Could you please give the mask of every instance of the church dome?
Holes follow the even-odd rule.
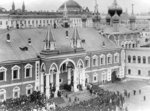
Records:
[[[108,13],[105,19],[107,20],[112,18],[111,17],[109,13]]]
[[[113,23],[119,23],[119,17],[116,12],[115,14],[112,18]]]
[[[122,9],[118,4],[116,0],[114,0],[113,4],[109,7],[108,12],[111,16],[115,16],[114,15],[116,11],[119,16],[122,14]]]
[[[83,10],[81,6],[76,2],[73,0],[69,0],[67,1],[61,5],[58,10],[60,12],[61,12],[65,9],[64,8],[65,3],[66,3],[67,10],[70,11],[79,11]]]
[[[136,16],[132,14],[129,19],[130,19],[131,22],[135,22],[136,18]]]
[[[101,18],[100,14],[95,14],[97,15],[94,14],[92,18],[93,22],[98,22],[102,19]]]
[[[0,6],[0,12],[6,12],[6,9]]]

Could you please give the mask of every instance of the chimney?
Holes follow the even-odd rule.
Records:
[[[31,38],[28,38],[28,45],[31,45]]]
[[[103,42],[102,45],[103,48],[105,48],[105,42]]]
[[[9,43],[10,43],[10,34],[8,32],[7,37],[7,38],[6,42]]]

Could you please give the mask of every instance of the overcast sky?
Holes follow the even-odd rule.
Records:
[[[6,0],[1,0],[0,5],[7,10],[10,10],[12,6],[12,2],[14,1],[15,3],[16,9],[21,8],[22,8],[22,5],[23,1],[25,2],[26,8],[28,10],[36,11],[41,10],[52,11],[52,10],[56,11],[60,6],[61,4],[65,2],[65,0]],[[148,12],[150,9],[150,0],[117,0],[117,1],[119,4],[123,9],[123,11],[125,11],[127,7],[129,13],[131,13],[131,5],[133,2],[134,6],[134,12],[137,13],[144,12]],[[109,6],[113,3],[114,0],[97,0],[97,1],[99,5],[99,12],[102,13],[107,13],[108,7]],[[91,11],[93,11],[94,10],[95,0],[73,0],[75,1],[81,5],[83,7],[84,7],[88,6]]]

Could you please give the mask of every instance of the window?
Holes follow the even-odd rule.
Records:
[[[28,86],[27,84],[26,90],[26,94],[27,96],[33,93],[32,92],[33,87],[30,83]]]
[[[128,69],[128,73],[130,76],[131,72],[131,69]]]
[[[63,79],[61,77],[59,80],[60,85],[62,82],[63,84]]]
[[[142,57],[138,56],[138,63],[141,63],[141,58]]]
[[[128,63],[131,63],[131,56],[129,54],[128,59]]]
[[[100,58],[100,65],[105,65],[105,55],[101,55]]]
[[[109,54],[107,56],[107,64],[112,64],[112,56],[113,55]]]
[[[137,57],[133,56],[133,63],[136,63],[136,58]]]
[[[0,69],[0,83],[2,81],[6,81],[6,68],[2,67]]]
[[[20,79],[19,78],[20,67],[16,65],[13,67],[12,68],[12,80]]]
[[[98,76],[96,72],[93,76],[93,82],[98,82]]]
[[[143,60],[143,64],[146,64],[146,57],[144,55]]]
[[[138,70],[138,75],[141,75],[141,70]]]
[[[150,55],[148,58],[148,64],[150,64]]]
[[[32,65],[28,64],[25,66],[25,78],[33,77],[32,76]]]
[[[114,58],[114,63],[119,63],[119,54],[117,53],[115,53]]]
[[[0,91],[0,102],[4,102],[2,101],[6,100],[6,90],[2,89]]]
[[[148,72],[148,76],[150,76],[150,69]]]
[[[0,21],[0,25],[2,25],[2,21]]]
[[[106,77],[106,73],[105,70],[102,74],[102,82],[105,83],[107,79]]]
[[[20,88],[19,87],[15,87],[13,90],[13,98],[19,98],[20,96]]]
[[[90,67],[90,57],[86,57],[85,60],[85,67]]]
[[[98,66],[98,58],[95,54],[95,56],[93,56],[93,66]]]

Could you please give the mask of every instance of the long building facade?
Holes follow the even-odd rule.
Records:
[[[139,48],[139,39],[141,36],[141,31],[136,30],[135,22],[136,18],[133,13],[129,20],[129,27],[125,27],[121,25],[120,20],[120,16],[122,12],[122,9],[115,0],[114,1],[105,20],[107,23],[101,23],[101,17],[98,11],[98,5],[99,4],[95,3],[95,8],[94,13],[90,12],[88,8],[84,9],[77,3],[73,0],[69,0],[60,6],[57,12],[28,12],[25,8],[25,4],[23,4],[22,9],[15,10],[15,3],[12,4],[12,10],[8,12],[3,8],[1,8],[0,21],[0,93],[0,102],[10,98],[16,98],[21,96],[19,95],[27,95],[31,94],[34,90],[38,90],[45,94],[49,99],[53,92],[56,98],[58,91],[63,89],[65,85],[71,85],[71,91],[75,92],[80,91],[80,85],[83,90],[87,88],[87,84],[91,83],[96,84],[105,84],[109,82],[113,82],[118,79],[121,80],[125,78],[126,74],[126,68],[128,68],[128,65],[126,65],[127,57],[127,50]],[[115,10],[118,13],[114,13]]]

